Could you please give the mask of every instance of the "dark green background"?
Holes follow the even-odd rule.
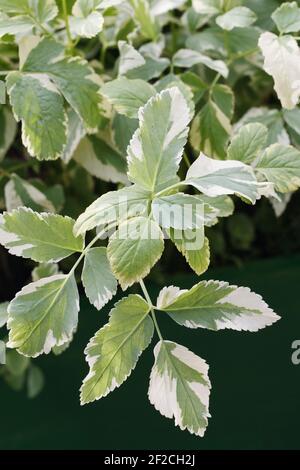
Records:
[[[210,270],[205,277],[251,287],[255,292],[260,293],[275,311],[282,316],[282,320],[273,326],[258,333],[244,333],[225,331],[216,333],[203,330],[190,330],[180,327],[160,313],[159,318],[164,336],[188,347],[210,363],[210,376],[212,387],[210,410],[212,415],[206,435],[203,439],[192,436],[175,428],[172,421],[160,416],[147,400],[148,377],[153,361],[152,347],[144,353],[136,369],[126,383],[108,397],[94,404],[80,407],[78,397],[78,392],[82,379],[87,374],[87,365],[84,360],[83,350],[89,339],[107,319],[107,310],[99,313],[82,300],[79,331],[71,348],[63,355],[57,358],[53,355],[36,360],[45,372],[47,383],[45,389],[37,399],[30,401],[21,393],[12,392],[4,383],[0,383],[1,408],[0,427],[0,449],[106,449],[110,450],[135,449],[300,449],[299,429],[300,419],[300,367],[291,363],[291,344],[296,339],[300,339],[300,311],[299,307],[300,277],[300,256],[288,259],[279,259],[253,263],[241,269],[231,268]],[[197,280],[194,276],[170,279],[170,283],[184,288],[192,286]],[[158,288],[152,287],[151,292],[153,296],[157,294]]]

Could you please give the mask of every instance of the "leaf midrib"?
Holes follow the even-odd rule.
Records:
[[[127,335],[119,346],[114,353],[108,363],[101,372],[100,376],[97,379],[90,389],[83,402],[87,402],[93,391],[95,387],[96,387],[103,377],[105,373],[119,352],[127,342],[134,334],[149,315],[150,309],[150,307],[147,312],[137,324],[131,332]],[[132,366],[131,371],[133,368]]]
[[[198,422],[199,428],[200,429],[204,428],[201,425],[200,421],[198,418],[198,413],[196,409],[192,399],[190,397],[190,392],[196,393],[190,389],[186,383],[186,381],[182,378],[180,373],[179,373],[177,368],[173,360],[172,355],[168,350],[167,346],[165,344],[165,340],[162,341],[162,342],[166,352],[167,356],[173,367],[182,384],[187,396],[188,396],[194,414],[196,418],[196,422]],[[203,402],[199,399],[199,400],[203,406]],[[177,393],[177,386],[176,388],[176,395]],[[200,374],[198,371],[197,372]]]

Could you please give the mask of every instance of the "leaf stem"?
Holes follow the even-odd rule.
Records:
[[[157,321],[154,307],[151,299],[147,289],[145,285],[143,280],[141,280],[140,283],[140,285],[146,300],[150,308],[152,318],[158,335],[161,341],[164,341],[162,335]]]
[[[154,195],[154,198],[156,198],[160,197],[164,195],[173,189],[179,188],[181,186],[186,186],[186,182],[185,181],[181,181],[177,183],[171,186],[170,186],[163,190],[159,192]]]
[[[210,89],[210,93],[211,93],[213,89],[218,82],[221,77],[221,75],[219,72],[215,77],[211,84]]]
[[[63,12],[66,28],[67,37],[68,41],[68,47],[69,49],[73,49],[74,46],[71,34],[70,28],[69,17],[67,8],[67,4],[66,0],[63,0],[62,2],[63,8]]]
[[[184,152],[183,157],[187,167],[190,168],[191,164],[189,160],[188,156],[186,152]]]
[[[112,228],[116,226],[116,224],[115,222],[109,225],[95,236],[95,238],[86,246],[82,252],[74,265],[68,275],[69,278],[75,271],[79,265],[86,255],[89,249],[93,247],[96,242],[107,232]]]

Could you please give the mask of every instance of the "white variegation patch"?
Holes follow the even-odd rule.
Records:
[[[271,325],[281,319],[264,301],[260,295],[254,293],[248,288],[244,287],[230,286],[227,282],[213,281],[202,281],[188,291],[177,291],[175,296],[167,303],[161,304],[160,309],[167,312],[173,320],[180,324],[189,328],[205,328],[213,330],[231,329],[238,331],[247,331],[254,332]],[[176,289],[172,286],[172,290]]]
[[[88,345],[85,351],[86,357],[90,370],[81,387],[81,405],[89,403],[102,398],[106,396],[116,388],[120,386],[129,376],[134,368],[143,350],[147,348],[152,338],[154,330],[153,323],[148,314],[150,310],[148,304],[139,295],[131,295],[117,303],[110,313],[109,323],[97,332]]]
[[[74,221],[70,218],[50,213],[40,213],[32,211],[30,208],[22,207],[0,216],[0,243],[7,248],[11,254],[31,259],[38,262],[57,262],[70,255],[76,252],[82,252],[83,248],[83,237],[74,237],[73,232]]]
[[[32,50],[33,49],[38,45],[42,38],[36,35],[27,35],[25,36],[20,38],[18,42],[19,50],[19,56],[20,68],[22,68],[27,59],[28,56]]]
[[[22,179],[16,175],[13,175],[11,180],[5,185],[4,191],[6,207],[7,211],[11,212],[13,210],[23,206],[24,206],[25,202],[28,207],[31,201],[35,206],[39,206],[40,210],[51,212],[55,212],[55,208],[50,200],[46,196],[46,195],[36,188],[36,187]]]
[[[102,180],[115,183],[119,183],[128,184],[128,179],[125,173],[118,171],[118,169],[108,162],[106,164],[99,159],[95,153],[93,146],[90,140],[84,137],[80,142],[73,154],[73,159],[83,167],[89,173],[94,176]]]
[[[199,52],[189,49],[181,49],[177,51],[173,58],[173,63],[175,66],[187,68],[193,67],[193,66],[198,64],[202,64],[211,69],[219,73],[225,78],[228,78],[229,70],[226,64],[221,60],[214,60],[207,56]]]
[[[208,376],[208,366],[206,362],[184,347],[169,341],[160,341],[156,346],[154,350],[155,362],[151,373],[149,390],[148,394],[151,404],[164,416],[170,419],[174,418],[176,426],[179,426],[181,430],[187,429],[190,433],[202,437],[204,435],[210,415],[209,412],[209,398],[211,385]]]
[[[212,159],[201,153],[198,159],[192,164],[187,173],[186,183],[192,185],[205,194],[210,197],[235,194],[245,198],[254,204],[258,197],[257,181],[253,169],[249,166],[241,162],[233,160],[221,161]]]
[[[104,20],[103,16],[100,12],[96,11],[92,11],[86,16],[79,16],[81,15],[75,16],[71,16],[69,20],[70,22],[70,27],[71,33],[74,38],[78,37],[91,38],[95,36],[101,32],[103,28]],[[72,14],[74,15],[74,10]]]
[[[173,9],[180,8],[185,2],[186,4],[186,0],[152,0],[151,3],[151,13],[155,16],[161,15],[167,13],[171,10]]]
[[[6,324],[8,317],[8,310],[9,302],[3,302],[5,303],[0,303],[0,328],[4,326]]]
[[[283,36],[279,37],[274,34],[269,32],[265,32],[260,37],[259,42],[259,46],[264,56],[264,68],[267,73],[273,77],[275,84],[275,89],[283,107],[287,109],[294,109],[299,101],[300,93],[300,50],[296,40],[291,36]]]
[[[248,8],[244,6],[238,6],[217,17],[216,22],[222,29],[229,31],[236,27],[243,28],[251,26],[255,22],[257,18],[256,14]]]
[[[170,287],[165,287],[161,290],[157,299],[157,307],[158,309],[162,309],[170,304],[181,294],[186,291],[180,289],[180,288],[173,286],[168,286]]]
[[[192,0],[192,5],[196,12],[205,15],[215,15],[221,12],[223,5],[223,0]]]
[[[147,192],[135,186],[131,186],[117,191],[108,192],[99,198],[90,206],[86,210],[78,219],[75,224],[74,229],[75,235],[84,234],[86,231],[91,230],[96,227],[99,227],[116,222],[116,226],[120,221],[146,214],[148,201],[150,196]]]
[[[130,180],[140,185],[144,188],[151,191],[158,191],[163,187],[167,186],[175,181],[184,146],[186,142],[188,133],[188,125],[191,118],[188,104],[178,87],[173,87],[159,93],[151,98],[145,106],[139,110],[139,127],[133,136],[127,151],[128,165],[129,169],[128,174]]]
[[[12,144],[15,138],[17,129],[17,125],[12,112],[9,109],[3,108],[4,122],[4,129],[2,129],[3,135],[2,140],[2,144],[0,144],[0,162],[2,161],[6,154],[6,153]]]
[[[117,282],[111,271],[107,257],[106,248],[100,248],[93,248],[88,251],[86,255],[82,275],[82,279],[85,291],[91,303],[99,310],[108,302],[109,302],[116,293],[117,289]]]
[[[119,75],[126,75],[127,72],[133,69],[137,68],[146,64],[146,62],[143,56],[131,45],[124,41],[119,41],[118,46],[120,55],[119,66]]]
[[[41,279],[24,287],[16,296],[9,305],[8,310],[9,315],[7,325],[9,332],[9,341],[6,347],[17,349],[19,353],[29,357],[36,357],[44,353],[49,354],[54,346],[59,347],[71,340],[77,327],[79,307],[79,294],[74,276],[59,274],[53,276]]]

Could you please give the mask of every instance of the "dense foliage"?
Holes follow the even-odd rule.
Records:
[[[159,329],[159,315],[167,315],[179,325],[195,329],[257,331],[276,322],[279,318],[260,296],[243,287],[231,286],[225,282],[201,280],[188,292],[174,286],[164,287],[155,302],[150,298],[144,280],[158,264],[165,250],[176,249],[199,277],[209,268],[211,254],[208,233],[221,221],[233,215],[235,205],[249,207],[264,198],[271,203],[277,215],[281,215],[300,183],[300,111],[297,106],[300,96],[300,50],[298,45],[300,26],[300,9],[297,2],[246,0],[0,0],[1,99],[0,118],[0,194],[3,213],[0,217],[0,242],[10,254],[24,259],[26,268],[32,270],[31,282],[20,290],[11,301],[0,304],[0,327],[4,327],[0,349],[1,375],[15,388],[22,388],[26,379],[29,396],[36,396],[43,384],[43,376],[32,360],[42,354],[61,354],[70,345],[77,329],[80,298],[77,284],[82,282],[87,299],[99,311],[116,295],[119,285],[126,294],[111,310],[107,325],[96,333],[84,351],[90,370],[81,387],[81,403],[86,404],[104,397],[125,381],[134,369],[140,355],[152,342],[155,330],[159,340],[154,349],[155,362],[150,377],[149,398],[154,407],[182,429],[203,437],[209,416],[210,381],[206,362],[184,347],[166,339]],[[248,244],[253,228],[248,216],[239,212],[228,223],[233,243]],[[3,277],[7,269],[7,257],[3,254]]]

